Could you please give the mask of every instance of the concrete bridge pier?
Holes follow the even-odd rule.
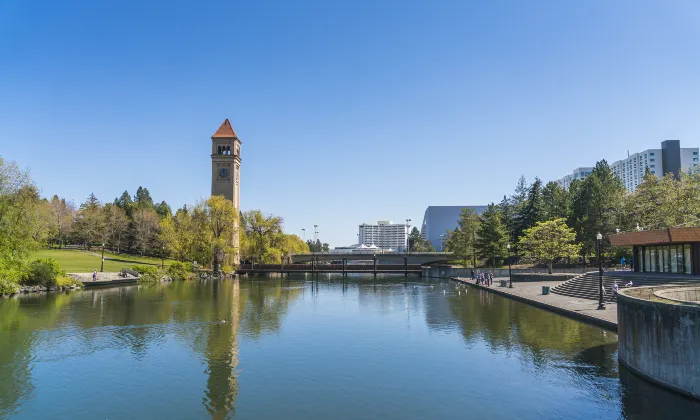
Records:
[[[408,266],[407,261],[408,259],[406,255],[404,255],[404,274],[406,278],[408,275]]]
[[[377,260],[376,253],[373,257],[373,274],[376,279],[377,273]]]

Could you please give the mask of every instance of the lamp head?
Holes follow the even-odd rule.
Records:
[[[596,236],[597,240],[602,240],[602,236],[603,237],[601,233],[598,233]]]
[[[510,250],[511,248],[511,244],[507,244],[507,249]]]

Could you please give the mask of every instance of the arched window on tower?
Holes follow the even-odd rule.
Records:
[[[229,155],[231,154],[231,151],[230,146],[226,146],[226,154]]]
[[[218,147],[218,152],[217,154],[221,155],[222,153],[222,147],[220,144]]]

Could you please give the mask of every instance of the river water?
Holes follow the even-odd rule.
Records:
[[[618,367],[616,334],[495,295],[445,281],[397,277],[350,276],[345,283],[340,276],[321,276],[317,284],[302,276],[294,277],[192,282],[96,289],[73,293],[26,296],[0,300],[0,418],[35,419],[235,418],[434,419],[442,418],[535,419],[700,418],[699,404],[658,388]]]

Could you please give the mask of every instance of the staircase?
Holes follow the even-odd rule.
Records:
[[[620,290],[625,289],[625,284],[631,280],[633,283],[633,287],[652,286],[667,284],[680,285],[700,285],[700,277],[694,276],[653,273],[640,273],[619,271],[612,271],[608,272],[604,272],[603,281],[607,299],[611,298],[613,281],[617,281]],[[551,289],[551,293],[577,298],[599,300],[599,273],[596,271],[586,273],[569,280],[556,286]]]

